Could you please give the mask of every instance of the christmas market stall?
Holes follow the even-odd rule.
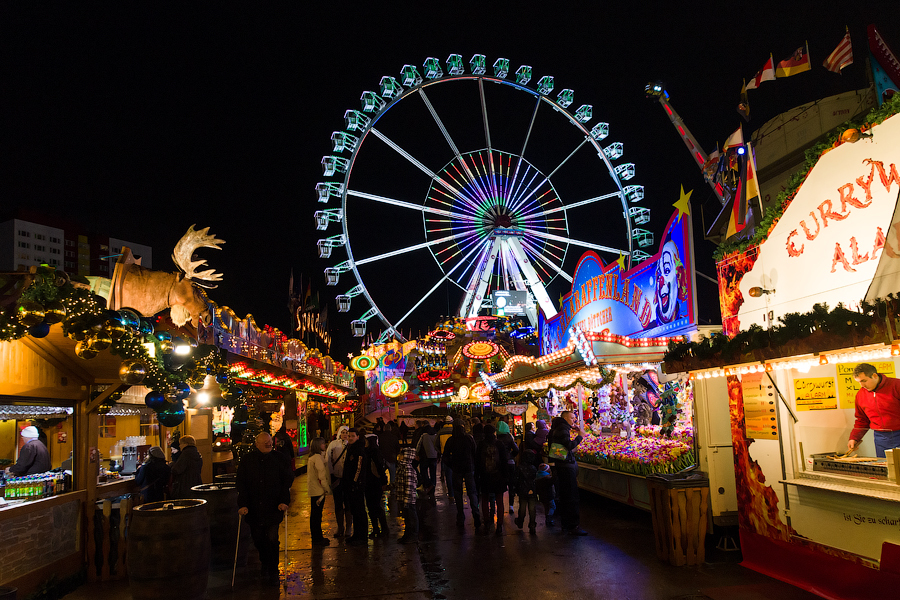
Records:
[[[893,596],[900,584],[900,450],[879,446],[883,431],[867,432],[869,419],[876,430],[891,399],[874,407],[864,403],[873,393],[861,391],[857,378],[877,381],[876,395],[887,377],[896,377],[900,355],[900,170],[900,97],[896,96],[858,122],[844,125],[806,153],[807,160],[751,239],[720,247],[718,271],[725,334],[674,346],[665,359],[666,371],[691,373],[697,401],[729,408],[743,565],[829,598],[869,598]],[[848,452],[850,438],[863,440],[853,452]],[[874,377],[863,363],[871,364],[879,375]]]
[[[352,388],[352,376],[342,366],[269,328],[252,328],[252,318],[234,320],[207,298],[204,290],[222,277],[211,270],[197,271],[206,262],[192,259],[199,248],[218,248],[222,241],[190,227],[172,254],[179,274],[141,268],[128,248],[123,248],[111,279],[72,277],[47,265],[0,275],[0,467],[10,468],[0,476],[0,530],[4,543],[0,549],[0,585],[16,587],[23,596],[53,580],[61,584],[85,569],[91,580],[126,577],[126,526],[137,498],[133,475],[153,445],[161,447],[167,459],[173,459],[181,434],[192,434],[203,459],[202,481],[211,483],[215,461],[214,428],[225,430],[247,398],[266,397],[277,414],[300,420],[288,407],[302,404],[284,401],[300,392],[316,394],[335,402],[345,401]]]
[[[541,357],[510,357],[503,371],[489,377],[500,403],[519,403],[525,398],[538,405],[538,418],[551,418],[568,409],[576,412],[578,422],[584,425],[585,438],[576,451],[579,466],[579,484],[586,489],[644,509],[651,508],[645,479],[647,475],[678,472],[696,465],[693,395],[686,376],[662,376],[659,366],[669,342],[697,332],[689,212],[685,201],[668,222],[658,254],[627,271],[621,261],[606,266],[594,252],[587,252],[578,263],[571,292],[563,298],[561,312],[541,323]]]

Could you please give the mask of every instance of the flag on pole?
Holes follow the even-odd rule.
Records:
[[[744,81],[740,95],[740,101],[737,107],[737,111],[744,119],[744,120],[749,122],[750,118],[750,112],[749,101],[747,93],[747,86],[746,81]]]
[[[841,41],[835,49],[827,58],[822,65],[828,70],[839,74],[843,68],[853,63],[853,58],[851,40],[849,31],[847,31]]]
[[[773,60],[771,54],[769,58],[762,69],[746,84],[746,89],[756,89],[765,81],[775,80],[776,79]]]
[[[811,69],[807,43],[802,47],[798,48],[791,57],[778,63],[776,70],[775,75],[780,78],[792,76]]]
[[[723,151],[727,151],[729,148],[733,148],[744,145],[742,130],[742,126],[739,126],[737,130],[732,134],[728,138],[725,143],[723,147]]]

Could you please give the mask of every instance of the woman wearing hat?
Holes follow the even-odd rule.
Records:
[[[148,457],[138,470],[135,476],[135,482],[141,494],[144,503],[161,501],[165,500],[165,494],[169,483],[171,468],[167,465],[164,452],[159,446],[152,446],[149,451]]]
[[[28,426],[21,430],[21,436],[25,442],[23,446],[20,450],[17,462],[13,466],[8,469],[11,474],[17,476],[28,475],[42,473],[50,470],[51,466],[49,453],[46,446],[39,439],[39,430],[34,426]]]

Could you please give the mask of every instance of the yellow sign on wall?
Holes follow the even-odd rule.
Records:
[[[835,383],[835,379],[831,377],[819,377],[817,378],[803,378],[794,380],[794,387],[796,407],[798,411],[837,409],[837,401]]]
[[[837,369],[837,379],[838,395],[841,409],[855,409],[855,398],[860,386],[855,380],[853,376],[853,372],[858,363],[840,363],[836,365]],[[878,373],[891,377],[895,377],[895,369],[893,361],[881,361],[872,363],[875,367]]]

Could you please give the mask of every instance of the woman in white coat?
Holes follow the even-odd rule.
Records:
[[[322,519],[325,497],[332,493],[329,470],[325,462],[326,443],[323,437],[313,439],[310,445],[310,455],[307,466],[308,482],[308,492],[310,499],[310,532],[313,546],[327,546],[331,542],[322,533]]]

